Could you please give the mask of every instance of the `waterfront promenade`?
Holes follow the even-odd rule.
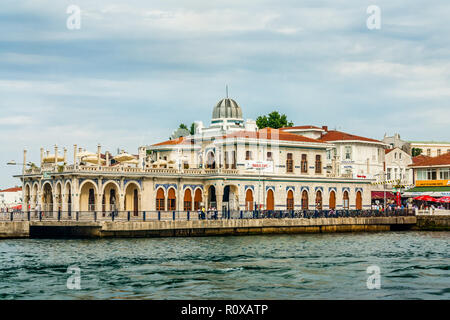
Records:
[[[417,223],[417,219],[411,211],[401,210],[383,213],[370,210],[343,210],[334,212],[324,211],[310,211],[236,212],[211,212],[207,213],[175,212],[113,212],[109,213],[83,212],[76,212],[70,215],[66,212],[51,213],[47,212],[25,212],[2,214],[0,224],[0,237],[6,238],[17,237],[53,237],[74,238],[129,237],[204,236],[221,235],[281,234],[306,233],[375,231],[406,230],[413,228]]]

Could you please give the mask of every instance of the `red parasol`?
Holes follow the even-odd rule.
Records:
[[[437,202],[442,203],[450,203],[450,196],[445,196],[443,197],[442,197],[436,200]]]
[[[22,209],[22,205],[16,205],[18,206],[11,207],[11,209],[16,210],[21,210]]]
[[[428,201],[435,202],[438,200],[430,196],[426,195],[421,195],[423,196],[419,196],[412,199],[422,201]]]

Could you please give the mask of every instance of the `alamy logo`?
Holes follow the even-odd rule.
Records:
[[[366,283],[369,290],[378,289],[382,288],[381,287],[381,282],[380,267],[379,267],[375,265],[371,265],[373,266],[369,266],[366,271],[369,274],[371,274],[368,278]]]
[[[69,30],[73,30],[80,29],[81,27],[81,10],[79,6],[75,5],[71,5],[67,8],[66,13],[71,15],[67,18],[66,25]]]
[[[69,266],[66,272],[72,275],[67,279],[67,283],[66,284],[68,289],[73,290],[80,290],[81,288],[81,271],[79,267]]]
[[[377,29],[381,29],[381,10],[379,6],[374,5],[370,5],[367,9],[366,13],[371,15],[367,18],[366,24],[368,29],[371,30]]]

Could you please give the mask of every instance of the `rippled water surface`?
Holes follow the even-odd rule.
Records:
[[[268,299],[450,299],[449,232],[389,232],[381,233],[292,235],[186,238],[63,240],[26,239],[20,240],[0,240],[0,299]],[[381,290],[367,290],[367,266],[376,265],[381,268]],[[66,273],[69,266],[79,267],[81,271],[81,290],[68,290],[66,283],[71,274]]]

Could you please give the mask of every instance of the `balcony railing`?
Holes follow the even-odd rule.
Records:
[[[202,220],[244,219],[286,219],[301,218],[306,219],[329,218],[382,217],[415,216],[415,210],[402,209],[382,212],[377,210],[289,210],[263,211],[240,211],[236,210],[232,211],[162,211],[108,211],[104,212],[100,211],[62,211],[54,212],[42,211],[14,212],[0,213],[0,221],[89,221],[93,222],[100,221],[179,221]]]

